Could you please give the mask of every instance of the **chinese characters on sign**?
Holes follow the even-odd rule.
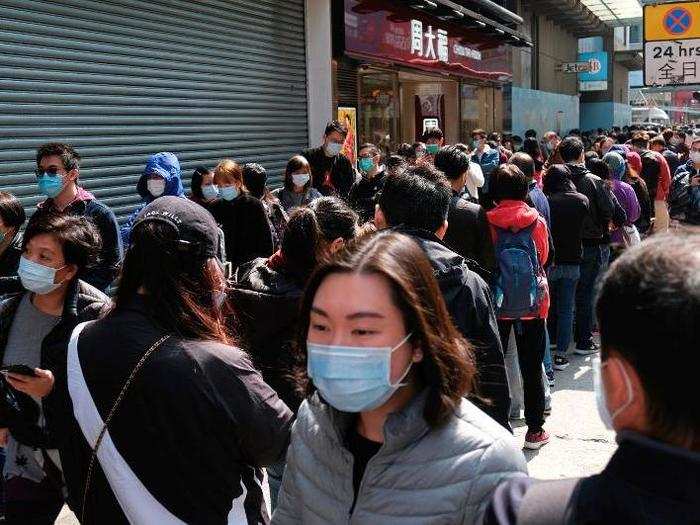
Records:
[[[449,54],[448,35],[446,30],[438,29],[435,33],[431,24],[424,33],[423,28],[423,23],[419,20],[411,20],[411,54],[417,55],[423,58],[437,60],[442,62],[449,63]]]
[[[645,43],[645,85],[659,86],[664,85],[683,85],[700,83],[698,64],[700,60],[700,38],[691,40],[669,41],[654,41]]]
[[[644,85],[649,86],[684,85],[699,84],[698,67],[700,59],[700,2],[677,2],[644,6]]]
[[[561,64],[560,69],[563,73],[575,73],[588,72],[592,70],[591,62],[573,62],[571,63],[565,63]]]

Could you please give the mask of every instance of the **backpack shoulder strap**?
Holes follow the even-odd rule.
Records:
[[[525,494],[517,513],[517,525],[563,525],[570,522],[574,504],[582,478],[565,479],[539,482],[532,485]]]

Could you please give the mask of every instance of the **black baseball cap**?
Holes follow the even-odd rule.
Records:
[[[145,207],[138,216],[134,224],[134,229],[144,222],[156,221],[171,225],[176,231],[178,236],[177,247],[184,254],[204,260],[218,256],[219,229],[211,213],[198,204],[185,198],[173,196],[164,196],[156,199]]]

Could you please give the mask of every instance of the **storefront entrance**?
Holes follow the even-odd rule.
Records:
[[[395,151],[397,146],[403,142],[410,143],[420,140],[424,131],[429,127],[436,126],[444,131],[446,143],[469,142],[471,129],[479,127],[489,130],[503,130],[503,101],[500,88],[493,85],[473,85],[442,76],[370,67],[359,70],[359,91],[358,134],[360,143],[369,142],[379,145],[384,151]]]

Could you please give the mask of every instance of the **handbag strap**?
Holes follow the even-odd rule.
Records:
[[[165,335],[152,344],[145,354],[141,358],[136,365],[125,382],[122,388],[106,418],[91,453],[83,494],[80,523],[85,523],[86,505],[97,453],[101,443],[110,423],[121,403],[128,389],[139,370],[142,368],[149,356],[157,350],[171,335]]]

